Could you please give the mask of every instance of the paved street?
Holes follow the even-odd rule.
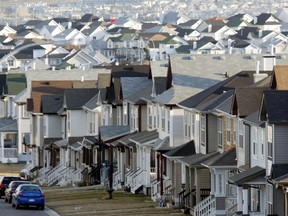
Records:
[[[9,203],[5,203],[4,198],[0,199],[0,216],[6,216],[10,215],[17,216],[50,216],[54,215],[52,211],[47,208],[43,211],[39,210],[38,209],[34,207],[28,208],[24,207],[19,209],[19,210],[12,207],[13,206]]]

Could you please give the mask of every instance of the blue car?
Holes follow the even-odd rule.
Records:
[[[30,184],[22,184],[18,186],[15,191],[12,195],[12,207],[16,207],[17,210],[20,206],[36,206],[40,208],[42,210],[44,210],[45,206],[45,195],[42,190],[38,185]]]

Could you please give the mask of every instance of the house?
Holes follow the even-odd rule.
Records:
[[[280,32],[281,23],[282,21],[277,17],[273,14],[269,13],[262,13],[255,17],[254,16],[253,24],[254,26],[259,28],[264,31],[271,31]]]
[[[248,14],[237,14],[233,16],[232,16],[227,19],[227,21],[226,25],[229,27],[234,29],[235,30],[240,30],[241,28],[250,26],[252,24],[250,23],[253,19],[253,17]]]
[[[267,201],[268,205],[267,209],[269,214],[286,214],[287,210],[284,203],[287,201],[285,188],[286,186],[286,166],[287,162],[285,157],[283,157],[286,153],[286,148],[283,148],[283,137],[285,140],[285,136],[283,133],[285,131],[286,123],[286,118],[283,114],[285,111],[285,100],[281,100],[286,97],[287,91],[287,85],[285,84],[286,76],[287,66],[275,66],[274,71],[275,72],[272,81],[272,91],[265,91],[262,98],[259,116],[261,120],[266,122],[267,146],[265,150],[267,151],[267,163],[266,175],[268,180],[267,187]],[[279,105],[277,113],[273,107],[275,104]]]
[[[86,36],[81,32],[80,32],[76,29],[67,29],[54,36],[52,40],[56,42],[62,43],[62,44],[66,45],[66,44],[70,45],[79,46],[84,46],[86,43]]]
[[[174,24],[172,25],[176,25],[187,22],[189,20],[190,20],[188,17],[183,14],[179,12],[175,12],[171,11],[165,14],[161,14],[160,19],[160,23],[164,24],[169,23]]]
[[[22,140],[18,138],[22,130],[18,130],[18,126],[17,119],[23,117],[21,111],[19,114],[17,107],[13,101],[16,95],[21,92],[25,88],[26,84],[26,79],[25,74],[21,73],[17,74],[10,73],[3,77],[6,81],[2,80],[2,88],[3,88],[1,104],[1,163],[17,163],[24,160],[23,155],[26,154],[26,151],[22,144]]]
[[[182,37],[176,36],[170,36],[160,42],[159,45],[159,56],[160,60],[164,60],[168,58],[169,55],[176,53],[176,50],[179,46],[184,45],[188,45],[188,42],[181,38]]]
[[[12,26],[11,28],[8,24],[4,26],[2,26],[0,33],[1,36],[12,37],[16,35],[17,33],[17,32]]]

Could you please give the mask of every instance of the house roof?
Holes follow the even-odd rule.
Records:
[[[83,106],[93,97],[98,93],[98,89],[94,88],[85,88],[81,89],[66,89],[64,93],[64,106],[69,110],[82,109],[82,105]]]
[[[244,118],[244,120],[245,122],[260,126],[261,126],[265,125],[265,121],[261,121],[259,117],[259,110],[255,111],[254,113],[252,113]]]
[[[192,140],[188,142],[172,149],[165,153],[164,152],[164,156],[169,157],[167,158],[180,157],[187,156],[196,154],[195,147],[195,145],[194,140]]]
[[[210,158],[221,153],[217,152],[210,152],[212,153],[204,154],[201,153],[189,155],[178,159],[178,161],[187,165],[191,167],[203,166],[202,165],[201,163]]]
[[[157,138],[158,140],[159,134],[157,131],[157,130],[150,131],[144,130],[146,131],[142,131],[133,135],[129,138],[130,141],[140,144],[145,144],[150,143],[151,145],[151,142],[156,140]]]
[[[203,162],[203,164],[209,167],[230,167],[232,166],[236,168],[237,166],[236,148],[231,148],[231,149],[224,152],[220,154],[213,156],[215,157],[210,158]]]
[[[18,131],[17,122],[17,120],[16,119],[8,118],[0,118],[0,131],[3,132],[14,132]]]
[[[211,110],[217,106],[221,104],[226,100],[231,97],[234,92],[235,91],[230,91],[237,87],[246,86],[253,84],[253,77],[254,71],[243,71],[218,83],[208,88],[189,98],[188,98],[178,104],[181,106],[189,108],[195,108],[195,109],[204,111]]]
[[[268,122],[273,123],[287,123],[288,121],[288,117],[287,113],[288,109],[288,99],[287,101],[288,95],[288,91],[286,91],[268,90],[270,91],[264,91],[263,95],[263,99],[262,112],[264,108],[266,112],[265,115],[266,117]],[[263,112],[262,114],[261,112],[261,117],[263,114]]]
[[[57,114],[57,113],[63,106],[63,95],[42,95],[41,100],[41,112],[44,114]]]
[[[263,25],[267,24],[267,21],[270,17],[272,17],[276,20],[273,22],[268,22],[270,24],[280,24],[281,20],[273,14],[269,13],[261,13],[261,14],[257,16],[257,22],[254,24],[259,25]]]
[[[258,166],[256,166],[252,168],[242,172],[234,175],[230,177],[229,177],[228,181],[233,184],[240,185],[248,181],[251,181],[258,178],[259,177],[264,177],[266,172],[265,169],[262,168]]]
[[[115,140],[113,139],[118,139],[124,136],[129,134],[130,132],[130,126],[119,126],[113,125],[115,126],[101,126],[99,130],[100,130],[99,136],[100,136],[102,141],[105,142],[109,142]]]
[[[148,76],[150,68],[149,65],[129,65],[131,66],[124,65],[121,65],[117,66],[112,66],[111,73],[113,78],[114,77],[118,78],[123,77],[133,77]]]
[[[123,97],[123,99],[125,99],[130,96],[142,90],[143,90],[148,87],[152,88],[152,80],[151,80],[146,77],[122,77],[121,80],[121,85]]]
[[[33,101],[33,110],[29,110],[39,114],[41,111],[41,99],[42,95],[59,95],[63,94],[65,89],[68,88],[72,88],[72,82],[70,81],[33,81],[31,82],[32,88],[31,94]]]
[[[285,177],[287,177],[288,173],[288,164],[272,164],[271,171],[270,179],[277,181],[278,181],[284,178]]]
[[[12,95],[16,95],[22,91],[22,90],[26,88],[27,82],[26,77],[24,73],[7,73],[6,78],[6,84],[4,90],[4,94]]]
[[[269,88],[262,88],[258,87],[260,88],[236,88],[235,92],[233,108],[233,114],[237,115],[241,117],[245,117],[251,114],[260,109],[260,106],[263,92]]]
[[[130,134],[125,136],[121,138],[116,141],[117,142],[123,145],[125,145],[129,147],[132,145],[132,142],[135,146],[135,142],[134,144],[130,139],[130,137],[131,137],[138,133],[137,131],[131,133]]]
[[[275,65],[274,68],[274,72],[272,80],[272,87],[278,90],[288,90],[288,65]]]

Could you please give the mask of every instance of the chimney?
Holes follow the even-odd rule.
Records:
[[[260,75],[260,61],[257,61],[256,66],[256,72],[254,75],[253,73],[254,83],[256,83],[262,80],[268,76],[269,75],[265,73],[261,73]]]
[[[208,27],[208,32],[211,32],[212,30],[212,24],[209,24]]]
[[[263,35],[263,32],[264,31],[260,30],[258,32],[258,36],[260,39]]]
[[[263,58],[263,70],[266,71],[273,71],[273,69],[276,63],[276,60],[275,55],[271,55],[267,54],[269,55],[264,55]]]
[[[271,44],[271,52],[270,50],[271,55],[274,55],[274,44]]]
[[[197,49],[197,41],[194,41],[193,44],[193,48],[194,50]]]
[[[255,17],[253,21],[255,26],[256,23],[257,25],[258,19],[258,17]]]

